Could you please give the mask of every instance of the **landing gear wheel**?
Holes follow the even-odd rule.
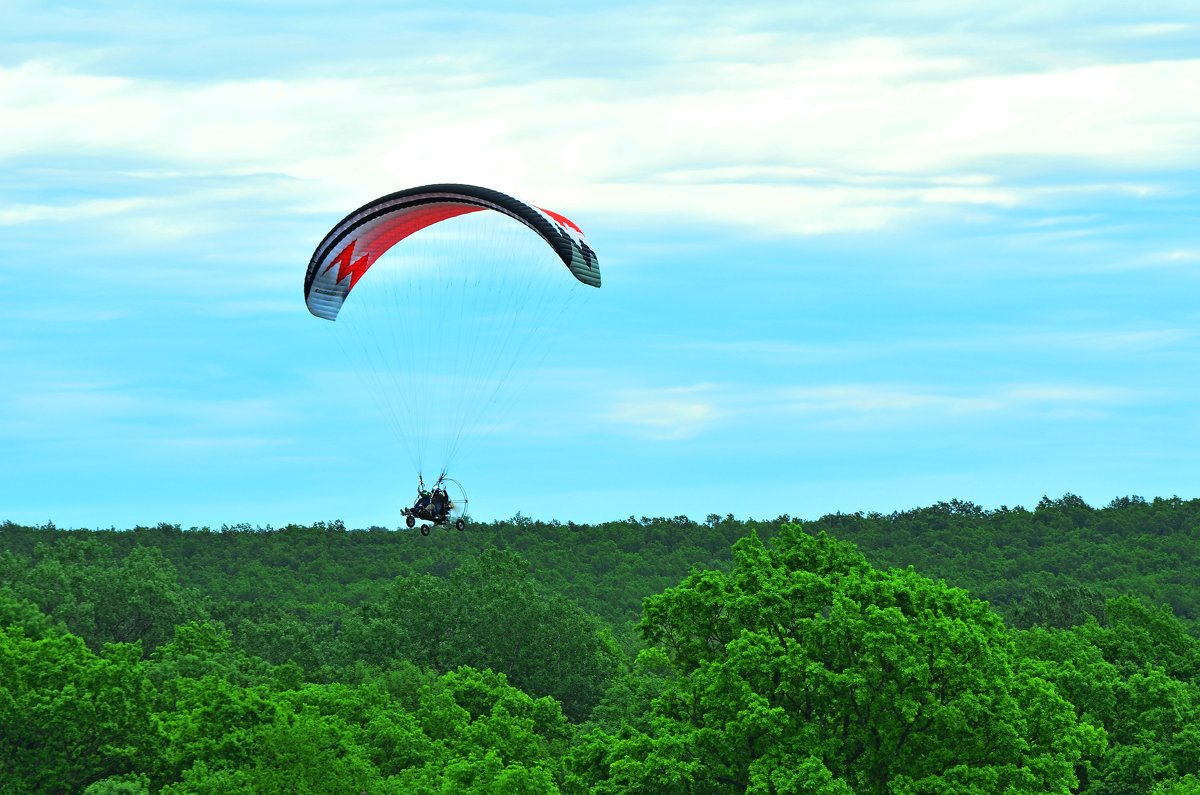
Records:
[[[463,518],[459,518],[455,523],[457,530],[462,531],[465,529],[466,523]]]
[[[423,536],[427,536],[430,534],[431,530],[429,525],[422,525],[420,531]]]
[[[415,525],[415,518],[409,514],[406,518],[406,526],[409,528],[413,528]]]

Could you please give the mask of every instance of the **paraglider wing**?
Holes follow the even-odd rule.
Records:
[[[577,280],[590,286],[600,287],[600,275],[597,258],[580,229],[564,216],[534,206],[494,190],[462,184],[436,184],[407,189],[381,197],[356,210],[336,225],[318,245],[309,264],[304,284],[306,302],[311,314],[334,321],[351,290],[380,256],[403,239],[438,222],[468,213],[491,210],[507,215],[526,225],[550,245]]]

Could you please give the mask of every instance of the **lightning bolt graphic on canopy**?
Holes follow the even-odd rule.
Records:
[[[370,252],[365,254],[357,260],[352,261],[356,240],[351,240],[345,249],[334,259],[328,265],[323,272],[327,272],[337,264],[339,268],[336,281],[341,282],[348,274],[351,278],[349,289],[353,289],[357,282],[370,266]]]

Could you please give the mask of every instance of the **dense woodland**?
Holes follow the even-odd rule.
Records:
[[[71,529],[0,524],[0,793],[354,793],[487,792],[931,794],[980,793],[1200,794],[1200,500],[1121,498],[1100,509],[1069,495],[1034,507],[987,509],[957,501],[894,514],[834,514],[817,519],[639,518],[593,525],[514,519],[423,535],[404,530],[346,528],[338,521],[282,527]]]

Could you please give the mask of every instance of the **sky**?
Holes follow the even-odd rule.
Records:
[[[1200,4],[1176,2],[685,2],[127,2],[116,4],[0,0],[0,522],[78,527],[281,525],[340,519],[349,527],[398,526],[416,480],[406,435],[387,424],[325,322],[307,313],[301,290],[307,262],[326,231],[353,209],[389,191],[440,181],[488,186],[570,216],[597,252],[605,284],[572,310],[545,354],[517,364],[502,400],[453,463],[476,518],[595,522],[645,516],[817,517],[832,512],[900,511],[958,498],[992,509],[1074,494],[1099,507],[1122,495],[1200,497]]]

